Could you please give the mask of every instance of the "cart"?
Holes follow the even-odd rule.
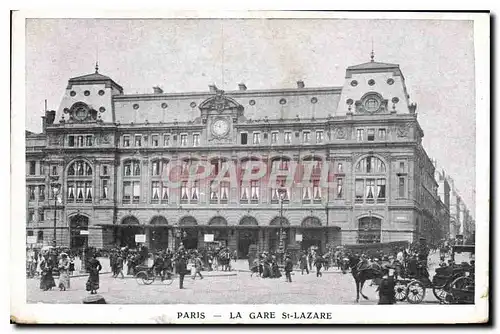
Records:
[[[137,269],[138,270],[136,274],[135,273],[135,278],[138,284],[143,285],[149,285],[153,283],[156,279],[158,277],[155,273],[153,267],[142,266],[138,266]],[[169,272],[167,272],[167,274],[165,278],[161,280],[162,284],[169,285],[171,285],[173,281],[173,273]]]

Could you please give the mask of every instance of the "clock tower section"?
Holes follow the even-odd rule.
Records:
[[[207,127],[208,141],[211,145],[229,145],[234,144],[235,140],[234,129],[234,125],[237,121],[239,117],[243,115],[244,107],[233,99],[225,95],[224,91],[216,89],[214,96],[209,98],[199,105],[202,121]]]

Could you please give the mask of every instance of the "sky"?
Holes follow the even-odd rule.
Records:
[[[296,80],[304,80],[306,87],[342,86],[346,67],[369,61],[373,41],[375,61],[399,64],[405,78],[411,102],[417,103],[418,120],[424,132],[423,144],[429,156],[454,179],[455,185],[471,213],[475,217],[475,190],[476,136],[473,21],[330,19],[153,19],[147,20],[111,19],[28,19],[26,26],[26,129],[40,133],[45,98],[49,109],[57,110],[69,78],[94,72],[95,62],[99,60],[99,72],[110,77],[123,87],[126,94],[141,93],[152,93],[152,87],[158,85],[166,92],[208,91],[208,84],[215,84],[223,90],[236,90],[238,83],[243,82],[251,89],[296,88]]]

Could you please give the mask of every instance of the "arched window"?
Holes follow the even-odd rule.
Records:
[[[67,171],[67,203],[92,203],[93,197],[93,169],[91,165],[87,162],[83,160],[76,160],[69,165]]]
[[[387,194],[386,193],[386,189],[387,171],[385,163],[377,157],[373,156],[369,156],[364,158],[357,163],[355,169],[355,185],[354,189],[355,203],[364,203],[368,204],[381,203],[385,203]]]
[[[152,161],[151,166],[151,186],[150,199],[152,204],[159,203],[166,204],[169,200],[169,190],[168,185],[169,171],[169,161],[165,159],[157,159]]]
[[[123,163],[123,171],[124,179],[123,183],[122,202],[125,204],[135,203],[139,203],[140,199],[141,189],[140,175],[141,177],[141,166],[140,161],[136,160],[125,160]]]

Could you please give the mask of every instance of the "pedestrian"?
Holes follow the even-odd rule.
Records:
[[[286,256],[285,265],[285,271],[287,282],[292,282],[291,273],[293,270],[293,263],[291,259],[290,255],[288,255]]]
[[[179,289],[184,289],[183,285],[184,281],[184,276],[186,275],[187,271],[187,264],[184,255],[180,255],[176,261],[177,262],[177,266],[176,268],[177,272],[179,275]]]
[[[309,270],[312,270],[313,260],[314,262],[314,256],[312,248],[311,250],[310,248],[309,253],[307,258],[309,266]]]
[[[115,259],[115,273],[113,277],[116,278],[117,278],[120,273],[122,279],[123,277],[124,279],[123,269],[124,263],[124,259],[120,253],[118,253],[116,258]]]
[[[52,288],[56,286],[53,276],[53,266],[52,262],[47,253],[44,253],[40,262],[41,276],[40,283],[40,287],[43,291],[47,291],[52,289]]]
[[[60,254],[61,260],[60,258],[58,266],[59,272],[59,287],[60,291],[66,291],[69,287],[70,289],[70,274],[69,276],[70,262],[67,253],[64,252]]]
[[[98,259],[97,260],[97,255],[95,252],[93,256],[88,263],[89,275],[86,285],[86,290],[91,292],[89,293],[94,294],[96,294],[98,289],[99,289],[99,273],[102,269],[102,267]]]
[[[314,266],[315,266],[317,270],[316,277],[322,277],[321,269],[323,264],[323,259],[318,253],[314,261]]]
[[[192,278],[194,280],[197,274],[199,275],[202,280],[204,278],[201,273],[202,268],[203,264],[200,257],[197,255],[195,255],[194,260],[194,270]]]
[[[307,256],[305,252],[304,251],[300,259],[300,265],[301,273],[303,276],[305,270],[308,275],[309,273],[308,263],[307,260]]]
[[[391,265],[386,265],[383,269],[383,276],[381,280],[380,284],[378,288],[379,296],[379,300],[378,305],[388,305],[396,303],[395,294],[395,283],[394,276],[390,273],[394,269]]]

